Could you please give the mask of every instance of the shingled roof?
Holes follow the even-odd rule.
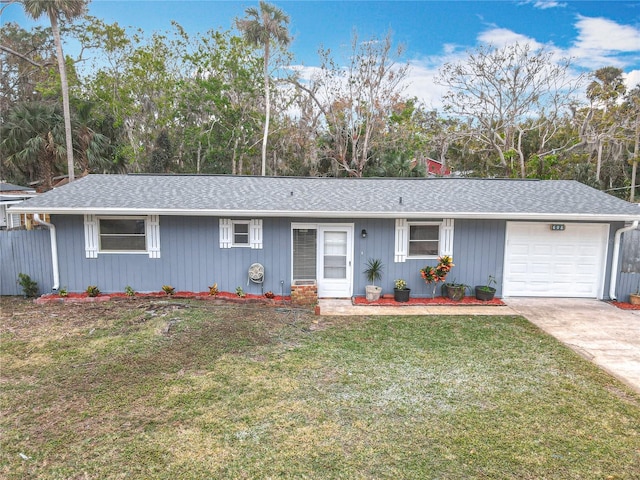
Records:
[[[147,214],[172,215],[202,215],[246,217],[381,218],[495,218],[510,219],[630,221],[640,219],[640,207],[572,180],[531,180],[444,178],[330,178],[199,175],[91,175],[48,192],[14,207],[11,211],[59,214],[101,214],[124,215]]]

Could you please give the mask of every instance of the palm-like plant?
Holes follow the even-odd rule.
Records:
[[[26,14],[34,19],[37,19],[46,13],[50,21],[56,49],[58,66],[60,75],[63,104],[63,111],[65,131],[65,138],[67,162],[69,181],[73,181],[75,177],[74,172],[74,166],[72,142],[71,121],[68,80],[67,80],[65,63],[58,23],[58,19],[62,16],[68,20],[72,20],[84,14],[88,0],[21,0]]]
[[[17,176],[21,176],[28,180],[42,179],[44,190],[50,189],[52,177],[60,173],[65,154],[64,137],[64,122],[60,112],[55,106],[37,102],[27,104],[20,104],[10,111],[0,131],[0,148],[5,159],[5,165]]]
[[[273,5],[260,0],[260,10],[250,7],[245,10],[246,18],[242,19],[236,19],[236,26],[243,34],[246,42],[264,48],[264,71],[265,105],[265,121],[262,148],[262,167],[261,172],[262,176],[266,176],[266,151],[270,117],[270,87],[268,67],[269,66],[271,42],[284,46],[290,43],[290,38],[287,27],[290,19],[284,12]]]

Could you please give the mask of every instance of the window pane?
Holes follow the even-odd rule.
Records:
[[[236,234],[240,234],[245,233],[243,234],[248,234],[249,230],[249,224],[247,223],[234,223],[234,233]]]
[[[233,223],[233,245],[249,245],[249,223]]]
[[[100,249],[107,251],[146,251],[145,236],[125,236],[101,236],[100,241]]]
[[[410,242],[409,247],[409,256],[438,256],[438,241],[422,241],[420,242]]]
[[[293,229],[293,280],[316,280],[317,237],[317,230],[313,229]]]
[[[145,220],[141,219],[100,219],[100,234],[138,234],[145,235]]]
[[[324,256],[324,278],[341,279],[346,278],[346,256]]]
[[[409,250],[408,255],[418,257],[437,256],[439,253],[439,225],[410,225],[409,234]]]
[[[437,241],[439,237],[439,226],[435,225],[411,225],[410,228],[410,240],[433,240]]]

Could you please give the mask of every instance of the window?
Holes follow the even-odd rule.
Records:
[[[234,247],[249,247],[252,249],[263,249],[263,239],[262,237],[263,223],[262,219],[241,220],[235,220],[219,218],[219,240],[221,249],[228,249]]]
[[[155,215],[132,217],[103,217],[87,214],[84,218],[85,242],[85,250],[86,258],[97,258],[99,253],[113,254],[124,253],[147,253],[150,258],[160,258],[160,232],[159,217]]]
[[[249,221],[232,221],[232,225],[233,237],[232,246],[236,247],[243,246],[249,247]]]
[[[439,255],[439,236],[440,224],[409,224],[409,240],[408,257],[435,257]]]
[[[99,218],[99,250],[103,252],[146,252],[146,231],[144,218]]]
[[[444,255],[453,255],[454,219],[444,219],[441,221],[409,221],[406,219],[396,219],[395,224],[395,239],[394,262],[404,262],[409,258],[434,258]]]
[[[316,280],[317,236],[317,228],[294,228],[293,231],[293,280]]]

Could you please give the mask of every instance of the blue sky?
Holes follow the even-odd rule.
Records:
[[[391,30],[395,42],[402,42],[407,49],[403,59],[411,64],[411,84],[407,92],[437,108],[442,91],[433,84],[433,78],[442,63],[463,59],[466,51],[482,44],[503,45],[514,42],[527,42],[552,49],[559,56],[571,56],[577,71],[592,71],[600,67],[612,65],[624,69],[629,87],[640,83],[640,1],[564,1],[542,0],[494,1],[330,1],[271,1],[291,17],[290,30],[294,38],[291,48],[297,63],[310,68],[318,64],[317,50],[320,46],[329,47],[337,54],[345,52],[353,31],[357,31],[360,39],[385,36]],[[210,29],[232,29],[234,17],[241,17],[247,7],[257,5],[257,1],[177,0],[92,0],[88,13],[109,23],[117,22],[122,26],[138,27],[147,32],[169,30],[174,19],[190,33],[204,33]],[[1,22],[15,21],[27,28],[34,23],[25,20],[20,5],[14,4],[4,9]]]

